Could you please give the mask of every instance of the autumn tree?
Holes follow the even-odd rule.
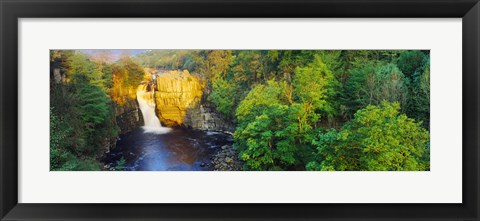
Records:
[[[231,50],[204,50],[202,51],[198,51],[194,53],[194,59],[197,68],[197,72],[204,74],[212,81],[220,77],[224,77],[231,64],[233,58]]]

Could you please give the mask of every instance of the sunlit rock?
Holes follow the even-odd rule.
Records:
[[[155,94],[157,114],[164,126],[172,126],[183,125],[185,117],[189,108],[197,106],[201,99],[204,85],[198,77],[190,74],[188,71],[170,71],[158,74],[156,77],[157,86]]]

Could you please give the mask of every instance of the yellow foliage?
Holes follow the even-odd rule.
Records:
[[[127,99],[136,99],[136,89],[134,86],[130,86],[125,83],[125,79],[128,78],[128,72],[123,69],[118,68],[114,68],[113,73],[113,85],[110,91],[110,95],[112,100],[117,104],[120,105],[124,105],[127,101]],[[147,78],[147,76],[150,76],[150,82],[151,80],[151,74],[147,74],[147,69],[145,73],[145,78]]]

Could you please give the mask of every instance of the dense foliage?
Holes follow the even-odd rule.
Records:
[[[318,152],[315,160],[307,165],[307,168],[313,170],[357,170],[376,171],[399,170],[427,170],[429,162],[424,160],[429,154],[426,147],[428,147],[429,134],[427,130],[421,127],[421,124],[403,114],[399,114],[400,106],[398,102],[394,103],[383,102],[380,106],[376,106],[370,105],[363,109],[357,111],[353,120],[345,124],[340,131],[332,130],[319,134],[317,139],[313,139],[313,143],[317,148]]]
[[[114,64],[99,60],[93,60],[87,55],[78,51],[51,51],[50,114],[50,157],[52,170],[100,170],[101,166],[97,158],[116,137],[119,131],[115,121],[115,113],[113,100],[120,104],[122,103],[121,94],[117,92],[126,87],[136,87],[143,77],[143,69],[129,58],[123,58]]]
[[[191,51],[195,63],[191,68],[208,79],[208,99],[225,117],[236,120],[235,143],[246,170],[301,170],[305,169],[324,170],[429,170],[429,51],[254,51],[250,50],[234,51],[216,51]],[[366,124],[367,118],[372,118],[376,123]],[[343,162],[334,162],[328,161],[340,157]]]

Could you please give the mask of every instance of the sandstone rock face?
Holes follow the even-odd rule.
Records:
[[[215,112],[214,109],[203,104],[202,99],[202,95],[205,84],[196,76],[192,75],[187,71],[169,71],[156,76],[156,86],[155,99],[157,115],[163,125],[168,127],[173,126],[184,126],[195,129],[206,130],[224,131],[233,132],[235,128],[233,122],[225,120],[222,115]]]
[[[166,126],[177,126],[184,125],[184,121],[187,114],[187,110],[196,107],[199,103],[202,96],[202,91],[204,87],[199,78],[190,74],[188,71],[170,71],[160,74],[156,78],[157,90],[155,93],[156,108],[157,114],[162,124]]]

